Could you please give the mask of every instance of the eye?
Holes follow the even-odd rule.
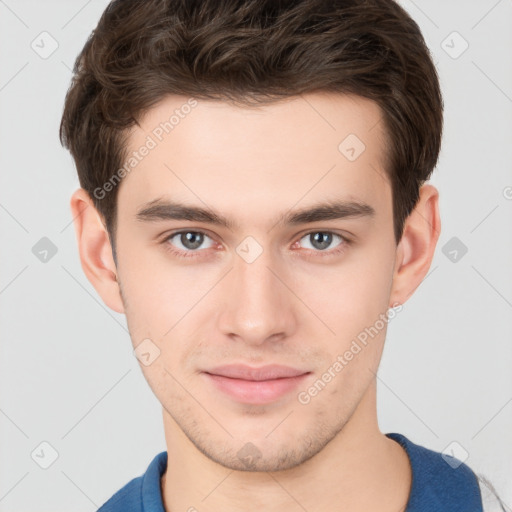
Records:
[[[182,252],[198,252],[197,249],[200,249],[206,239],[210,240],[210,244],[202,248],[205,249],[212,247],[214,241],[209,236],[202,232],[198,231],[180,231],[172,234],[164,240],[164,242],[173,245]]]
[[[316,232],[311,232],[302,237],[299,241],[305,240],[311,246],[306,248],[315,250],[318,252],[336,252],[337,248],[342,248],[349,243],[349,240],[335,233],[330,232],[326,231],[314,231]],[[333,251],[326,251],[333,243],[336,238],[341,242],[334,246],[335,250]]]
[[[185,230],[172,233],[161,241],[167,251],[177,257],[188,258],[200,257],[203,250],[209,249],[216,245],[216,242],[204,232],[200,231]],[[337,255],[342,252],[351,244],[351,240],[345,237],[335,233],[327,231],[314,231],[308,233],[292,245],[297,246],[304,247],[308,250],[303,256],[307,258],[311,257],[311,253],[315,256],[325,257]],[[335,241],[339,242],[332,246]],[[205,251],[203,255],[208,253]],[[305,240],[305,246],[303,244]]]

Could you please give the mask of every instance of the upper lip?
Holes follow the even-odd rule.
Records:
[[[273,364],[255,368],[250,366],[239,364],[232,364],[230,365],[224,365],[213,368],[205,372],[211,374],[237,379],[260,381],[299,376],[310,372],[299,369],[286,366]]]

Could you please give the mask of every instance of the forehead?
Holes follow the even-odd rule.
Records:
[[[383,168],[385,147],[384,125],[380,108],[374,101],[351,95],[329,94],[323,92],[303,95],[256,107],[236,106],[223,101],[197,100],[183,96],[170,96],[148,111],[128,137],[127,155],[133,165],[124,165],[127,172],[121,183],[118,198],[118,208],[131,215],[143,204],[163,196],[184,202],[198,204],[242,216],[263,218],[264,210],[290,208],[298,202],[302,207],[317,200],[354,199],[373,204],[376,210],[390,207],[390,187]]]

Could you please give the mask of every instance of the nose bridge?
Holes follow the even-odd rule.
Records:
[[[261,344],[270,337],[279,335],[283,336],[290,335],[294,325],[293,305],[290,297],[290,293],[274,274],[279,274],[278,266],[270,251],[261,251],[255,256],[255,246],[250,247],[250,241],[248,246],[242,243],[237,249],[232,270],[229,274],[229,280],[225,284],[228,288],[226,292],[225,310],[220,314],[220,327],[224,334],[236,336],[250,343]]]

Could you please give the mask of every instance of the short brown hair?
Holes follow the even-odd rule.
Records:
[[[90,195],[103,218],[115,253],[117,186],[103,198],[97,198],[94,191],[108,181],[125,160],[128,129],[137,123],[148,110],[170,93],[198,98],[230,101],[244,105],[269,103],[278,99],[315,91],[350,93],[374,100],[381,107],[387,140],[383,161],[393,192],[394,233],[397,245],[401,238],[405,221],[418,201],[420,187],[430,176],[437,162],[441,144],[443,117],[443,104],[437,73],[418,24],[393,0],[114,0],[109,4],[76,60],[60,126],[60,141],[73,155],[81,185]]]

